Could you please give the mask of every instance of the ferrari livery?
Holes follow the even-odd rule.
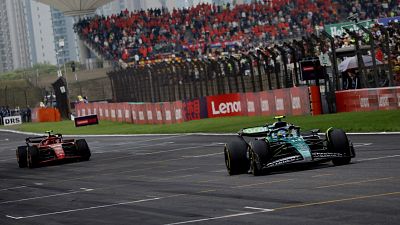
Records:
[[[281,120],[285,117],[283,116],[274,117],[279,121],[272,124],[267,124],[264,126],[241,129],[238,133],[236,140],[226,144],[224,150],[225,163],[229,174],[233,175],[250,172],[254,175],[259,175],[271,168],[296,163],[321,162],[332,161],[334,165],[342,165],[349,164],[355,155],[354,147],[344,131],[340,129],[329,128],[324,135],[319,135],[318,128],[307,133],[300,133],[300,127]],[[254,137],[254,139],[248,142],[244,137]]]
[[[76,139],[64,139],[61,134],[52,134],[52,131],[47,131],[47,136],[30,137],[26,138],[26,145],[18,147],[16,151],[17,161],[20,168],[26,167],[31,168],[37,167],[43,164],[56,161],[62,161],[70,159],[80,160],[87,161],[90,159],[91,153],[86,140],[82,139],[74,140]]]

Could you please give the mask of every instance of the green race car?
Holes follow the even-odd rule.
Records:
[[[284,116],[275,117],[278,121],[272,124],[258,127],[247,128],[241,129],[238,133],[236,140],[226,144],[224,149],[225,163],[229,174],[233,175],[245,173],[249,171],[254,175],[261,175],[263,171],[268,170],[268,168],[276,167],[289,164],[300,163],[332,161],[334,165],[342,165],[349,164],[351,160],[355,155],[354,147],[344,131],[340,129],[329,128],[324,135],[319,135],[319,130],[317,129],[310,132],[302,134],[299,127],[282,120]],[[248,142],[244,137],[254,137],[254,139]]]

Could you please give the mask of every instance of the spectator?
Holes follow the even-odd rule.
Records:
[[[350,69],[346,71],[347,73],[347,77],[344,79],[346,79],[344,83],[344,88],[345,90],[354,89],[360,89],[361,87],[361,86],[358,73],[353,69]]]

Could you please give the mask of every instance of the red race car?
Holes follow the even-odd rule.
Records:
[[[90,159],[91,153],[87,143],[85,139],[77,139],[79,140],[71,139],[63,139],[62,134],[52,134],[52,131],[47,131],[48,136],[30,137],[26,138],[26,146],[19,146],[16,151],[17,161],[20,168],[26,167],[31,168],[38,167],[39,165],[51,162],[72,159],[87,161]]]

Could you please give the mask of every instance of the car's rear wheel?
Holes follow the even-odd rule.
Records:
[[[30,146],[29,148],[28,146],[27,157],[27,164],[28,168],[34,168],[38,166],[39,162],[39,151],[37,147],[38,146]]]
[[[16,151],[17,161],[20,168],[28,167],[27,166],[27,146],[19,146]]]
[[[339,129],[333,129],[328,131],[327,135],[328,139],[328,150],[331,152],[336,153],[340,153],[344,155],[344,157],[336,158],[332,159],[333,164],[336,165],[342,165],[349,164],[351,161],[351,149],[349,143],[349,141],[346,134],[343,130]]]
[[[263,140],[255,140],[250,142],[250,153],[251,167],[251,171],[254,176],[258,176],[262,174],[263,170],[263,167],[270,157],[268,156],[270,155],[269,146],[267,142]]]
[[[247,143],[241,138],[237,136],[237,140],[230,142],[225,145],[224,152],[225,162],[229,175],[235,175],[245,173],[247,173],[249,169],[250,165],[249,160],[247,155],[248,147]]]
[[[91,152],[87,143],[85,139],[80,139],[75,142],[75,143],[78,154],[82,157],[83,160],[87,161],[89,160],[91,156]]]

